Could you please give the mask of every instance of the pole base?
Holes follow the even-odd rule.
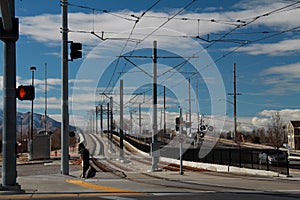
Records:
[[[22,190],[20,185],[18,184],[14,186],[3,186],[1,183],[0,185],[0,195],[16,194],[24,194],[25,192],[26,191]]]

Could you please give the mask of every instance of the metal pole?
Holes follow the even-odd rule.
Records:
[[[110,113],[111,111],[110,118],[111,118],[110,121],[110,131],[111,129],[110,134],[110,148],[111,152],[113,151],[112,146],[113,140],[112,142],[113,138],[113,97],[110,97]]]
[[[20,134],[21,140],[21,146],[22,144],[22,133],[23,135],[22,131],[23,133],[22,129],[23,123],[22,125],[23,117],[21,117],[21,136]]]
[[[152,171],[156,171],[158,168],[159,150],[159,148],[157,142],[157,41],[153,41],[153,84],[152,92],[153,100],[153,105],[152,130],[153,130],[152,135],[152,146],[151,150],[152,154]]]
[[[233,136],[234,140],[238,139],[236,138],[237,130],[237,125],[236,110],[236,63],[234,63],[234,138]]]
[[[69,130],[68,101],[68,0],[62,0],[62,5],[61,3],[62,9],[62,119],[61,140],[62,155],[61,160],[61,173],[64,175],[69,175],[69,148],[68,134]]]
[[[34,115],[33,106],[34,108],[34,100],[32,100],[31,103],[31,122],[30,137],[31,141],[30,142],[30,147],[29,160],[35,159],[34,158],[33,142],[33,135]],[[32,73],[32,81],[31,85],[34,86],[34,72],[36,69],[36,67],[35,66],[31,66],[30,69]]]
[[[100,105],[100,120],[101,132],[100,133],[102,138],[103,136],[103,105]]]
[[[163,118],[162,120],[163,114],[163,109],[161,106],[160,111],[160,128],[162,131],[163,127]]]
[[[20,186],[16,182],[17,175],[16,166],[16,147],[15,149],[16,141],[16,76],[16,43],[18,37],[11,39],[2,39],[4,43],[3,70],[3,132],[2,154],[3,158],[2,163],[2,185],[0,185],[5,190],[20,190]],[[4,30],[9,33],[13,31],[12,19],[15,19],[15,4],[14,0],[0,2],[3,22]],[[7,14],[5,17],[5,12]]]
[[[120,83],[120,159],[121,161],[124,160],[124,156],[123,143],[123,81],[121,78]]]
[[[47,63],[45,63],[45,106],[44,119],[44,123],[45,133],[47,133]]]
[[[98,106],[96,106],[95,109],[96,109],[95,112],[95,122],[96,134],[98,134]]]
[[[164,125],[163,130],[165,131],[163,131],[165,135],[166,133],[166,86],[164,86],[164,123],[163,121]]]
[[[107,135],[109,147],[109,152],[111,150],[111,146],[110,135],[110,107],[108,102],[107,105]]]
[[[133,135],[133,115],[131,114],[133,114],[131,110],[130,113],[130,134]]]
[[[190,84],[190,77],[188,80],[189,87],[188,85],[188,91],[189,105],[189,123],[191,123],[191,114],[192,116],[191,109],[191,99]],[[189,136],[191,136],[191,131],[192,129],[190,125],[189,132]]]
[[[198,84],[198,80],[197,78],[196,87],[196,93],[197,91],[196,98],[197,99],[196,103],[197,101],[196,105],[198,105],[197,108],[198,112],[197,117],[197,130],[199,133],[199,117],[200,113],[199,106],[199,89]]]
[[[91,133],[94,133],[95,129],[95,122],[94,118],[95,118],[94,114],[94,110],[91,110],[91,114],[90,112],[91,116]]]
[[[141,117],[141,103],[139,103],[139,134],[141,137],[142,130]]]
[[[27,142],[31,141],[30,140],[30,117],[29,116],[30,112],[27,112],[27,121],[28,119],[27,126]]]
[[[183,166],[182,151],[182,142],[184,141],[180,140],[180,173],[179,171],[180,175],[183,175],[184,174],[183,170]],[[182,108],[180,108],[180,114],[179,119],[180,123],[179,132],[179,136],[182,137],[182,127],[183,129],[182,124],[183,119],[182,116]]]

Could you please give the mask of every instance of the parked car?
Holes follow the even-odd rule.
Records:
[[[281,165],[286,163],[286,153],[279,150],[264,150],[259,153],[259,164],[263,164],[276,165],[278,164]]]

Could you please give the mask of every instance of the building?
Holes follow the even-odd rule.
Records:
[[[300,121],[290,121],[287,126],[288,143],[288,144],[291,149],[300,150]]]

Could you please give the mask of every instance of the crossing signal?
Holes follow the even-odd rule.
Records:
[[[199,137],[202,138],[205,136],[205,133],[201,131],[199,132],[198,133]]]
[[[201,131],[206,131],[206,127],[207,128],[205,125],[201,125],[200,128]]]
[[[82,43],[75,43],[71,41],[70,44],[71,42],[70,47],[70,53],[71,61],[73,61],[73,59],[83,58],[82,57]]]
[[[35,90],[34,86],[30,85],[20,85],[17,90],[17,98],[22,101],[25,100],[34,100],[35,96]]]

